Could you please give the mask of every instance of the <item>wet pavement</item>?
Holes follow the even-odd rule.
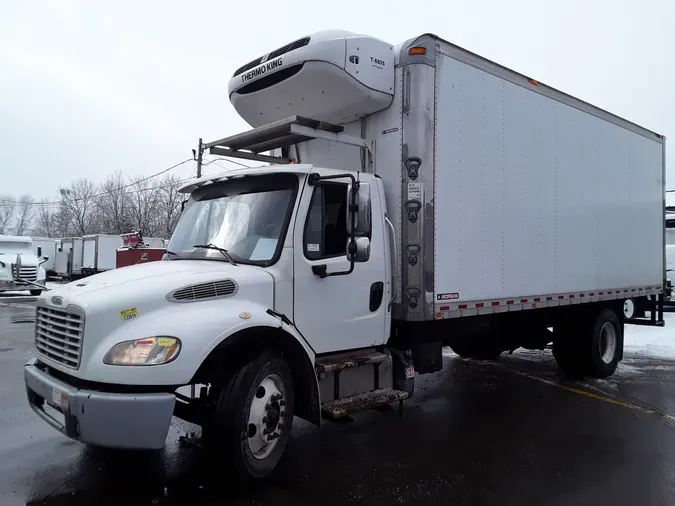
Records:
[[[613,378],[572,384],[559,375],[549,351],[516,353],[495,363],[470,363],[447,352],[443,372],[417,379],[415,397],[406,403],[402,419],[393,412],[370,412],[355,416],[355,421],[347,425],[325,424],[320,430],[297,419],[281,474],[252,490],[245,490],[217,471],[218,462],[207,461],[198,448],[180,446],[178,436],[196,428],[175,421],[163,452],[139,453],[89,449],[64,437],[40,420],[27,406],[22,379],[22,365],[32,354],[32,305],[28,302],[4,302],[0,302],[0,505],[177,505],[254,504],[287,505],[404,504],[486,505],[675,505],[675,362],[629,355]]]

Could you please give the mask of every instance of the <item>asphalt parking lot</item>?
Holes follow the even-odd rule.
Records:
[[[283,471],[279,476],[254,490],[243,490],[217,471],[217,462],[207,461],[198,448],[180,444],[179,437],[194,428],[176,421],[162,453],[115,452],[89,449],[58,434],[33,414],[26,404],[22,375],[23,364],[32,354],[32,304],[28,299],[2,300],[0,304],[0,505],[98,505],[323,504],[566,505],[675,505],[675,355],[668,336],[675,336],[675,319],[670,314],[667,328],[627,330],[627,357],[612,379],[570,383],[558,373],[550,352],[524,352],[506,356],[494,363],[464,361],[447,351],[443,373],[418,378],[416,396],[407,402],[402,419],[394,413],[367,412],[348,425],[326,424],[320,430],[297,420]]]

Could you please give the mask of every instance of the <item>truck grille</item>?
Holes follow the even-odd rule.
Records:
[[[38,353],[52,360],[74,369],[78,368],[80,363],[82,344],[82,339],[84,332],[84,319],[83,315],[64,310],[42,307],[37,307],[36,312],[35,334],[36,348]]]
[[[21,266],[19,277],[26,280],[31,281],[37,281],[38,266]],[[20,286],[28,285],[29,284],[18,281],[15,283]],[[15,273],[16,265],[12,265],[14,271]]]
[[[306,37],[301,39],[300,39],[275,50],[270,53],[266,61],[270,61],[280,56],[289,52],[308,45],[310,41],[310,37]],[[264,56],[258,58],[237,69],[233,75],[235,77],[261,64]]]

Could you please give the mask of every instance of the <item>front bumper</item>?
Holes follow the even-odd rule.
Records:
[[[78,441],[104,447],[126,449],[161,449],[164,445],[173,414],[175,402],[174,393],[113,393],[80,389],[66,383],[50,374],[36,359],[32,359],[24,366],[24,377],[30,407],[47,423],[63,434]]]
[[[40,288],[29,283],[22,282],[18,282],[13,280],[0,280],[0,291],[13,291],[24,290],[38,289]],[[30,280],[43,285],[44,285],[46,280],[42,279],[43,280]]]

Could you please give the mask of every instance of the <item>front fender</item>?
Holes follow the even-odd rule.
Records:
[[[313,366],[315,357],[311,349],[297,331],[266,312],[268,308],[247,300],[229,300],[224,305],[222,300],[215,300],[188,304],[172,304],[145,315],[141,313],[135,319],[125,322],[103,338],[89,357],[80,376],[92,381],[131,385],[179,385],[188,384],[200,366],[213,349],[233,334],[249,328],[260,327],[281,328],[293,336],[302,346]],[[168,364],[152,366],[112,366],[103,364],[104,355],[119,342],[163,335],[180,338],[182,346],[180,353],[174,361]]]

